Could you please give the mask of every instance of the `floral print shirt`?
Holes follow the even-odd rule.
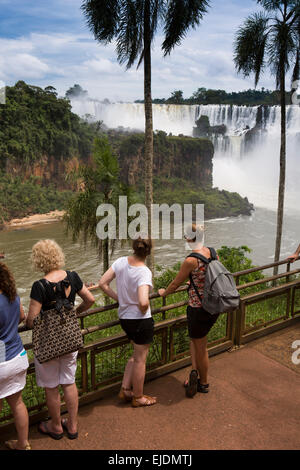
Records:
[[[191,273],[193,281],[198,290],[200,295],[202,296],[204,291],[205,276],[207,267],[207,265],[200,260],[197,260],[198,264],[198,267],[194,270]],[[192,284],[190,284],[189,291],[188,290],[189,296],[189,306],[196,308],[202,307],[202,304]]]

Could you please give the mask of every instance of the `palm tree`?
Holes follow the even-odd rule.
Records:
[[[280,254],[283,224],[285,191],[286,169],[286,75],[293,65],[293,81],[299,78],[299,52],[300,30],[300,0],[257,0],[257,3],[262,5],[264,11],[250,15],[238,30],[235,41],[235,55],[234,60],[238,72],[243,72],[245,77],[255,73],[255,85],[256,87],[267,64],[276,79],[276,87],[280,90],[281,104],[281,138],[280,161],[280,172],[278,198],[277,223],[277,230],[274,263],[280,260]],[[278,274],[277,266],[273,273]]]
[[[169,54],[174,47],[179,44],[186,34],[189,28],[194,28],[199,24],[207,10],[209,2],[204,0],[85,0],[82,5],[82,9],[87,20],[88,25],[97,40],[101,43],[107,44],[115,39],[117,55],[119,63],[126,64],[127,70],[137,61],[139,66],[144,62],[144,96],[145,118],[145,202],[148,212],[148,233],[152,234],[152,222],[153,186],[152,180],[153,170],[153,127],[151,81],[151,46],[159,24],[163,25],[165,35],[162,49],[165,55]],[[149,264],[150,269],[154,270],[154,257]]]
[[[95,138],[93,150],[91,166],[81,166],[68,177],[80,182],[81,190],[72,197],[70,201],[66,212],[65,219],[67,226],[67,231],[72,233],[73,241],[81,240],[85,245],[89,239],[98,249],[99,255],[103,257],[103,271],[105,272],[109,267],[109,251],[113,252],[116,242],[116,238],[114,237],[103,239],[98,237],[97,232],[97,226],[102,217],[97,216],[97,208],[102,204],[110,204],[114,206],[116,210],[116,231],[118,228],[119,214],[118,212],[120,196],[126,196],[129,204],[133,202],[133,194],[130,188],[120,182],[120,173],[117,158],[113,153],[110,145],[106,136]]]

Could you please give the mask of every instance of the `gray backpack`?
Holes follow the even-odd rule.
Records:
[[[204,309],[212,315],[223,313],[231,312],[237,309],[240,303],[240,296],[237,290],[233,276],[222,264],[217,258],[217,253],[213,248],[209,248],[211,255],[211,260],[197,253],[193,253],[187,257],[199,259],[207,265],[205,277],[204,292],[203,296],[201,296],[194,282],[191,273],[190,276],[190,281],[201,302]]]

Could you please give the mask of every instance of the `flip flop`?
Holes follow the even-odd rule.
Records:
[[[61,422],[63,428],[67,433],[68,438],[71,440],[77,439],[78,437],[78,432],[74,433],[70,433],[67,426],[67,419],[62,419]]]
[[[49,431],[47,424],[47,422],[40,422],[38,426],[38,431],[42,434],[50,436],[51,438],[55,440],[59,440],[62,439],[64,434],[62,433],[56,433]],[[41,428],[41,425],[43,425],[44,429]]]

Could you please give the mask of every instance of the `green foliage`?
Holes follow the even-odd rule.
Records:
[[[157,204],[162,204],[168,201],[169,206],[175,203],[180,204],[204,204],[204,211],[205,219],[211,219],[232,216],[237,216],[241,214],[250,215],[254,207],[249,202],[247,198],[243,198],[237,193],[233,193],[223,190],[221,191],[216,188],[202,187],[194,183],[186,181],[180,178],[168,178],[154,177],[154,202]]]
[[[21,218],[33,214],[46,213],[57,209],[60,210],[65,210],[71,195],[71,191],[58,191],[54,186],[50,185],[46,187],[41,186],[37,178],[32,177],[25,181],[20,177],[13,177],[0,174],[0,223],[15,218]]]
[[[82,89],[82,88],[79,84],[75,84],[74,86],[69,88],[66,93],[65,95],[67,99],[85,98],[87,97],[88,93],[87,91]]]
[[[251,253],[252,250],[246,246],[232,247],[222,246],[218,251],[219,258],[222,263],[230,272],[234,273],[254,268],[251,259],[246,256],[247,253]],[[239,283],[248,283],[265,278],[260,271],[242,276]]]
[[[173,280],[176,276],[179,271],[181,264],[180,262],[179,262],[172,267],[164,270],[163,271],[163,267],[159,265],[156,265],[156,272],[161,272],[161,274],[160,274],[154,278],[154,290],[156,291],[161,288],[167,288],[167,287]]]
[[[29,164],[40,159],[45,156],[51,156],[58,159],[62,157],[66,159],[76,156],[86,160],[90,156],[92,142],[98,132],[99,123],[89,124],[83,121],[75,114],[71,112],[71,106],[69,100],[62,98],[57,98],[56,90],[52,87],[41,88],[27,84],[23,81],[18,81],[14,87],[6,87],[6,105],[0,105],[0,168],[5,170],[9,160],[20,165]]]

